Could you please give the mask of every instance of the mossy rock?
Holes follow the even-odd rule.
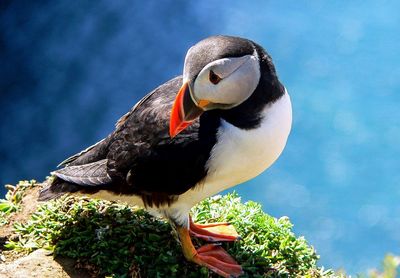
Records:
[[[76,261],[76,267],[84,268],[99,277],[218,277],[207,269],[186,261],[182,254],[180,245],[174,232],[166,221],[152,217],[145,210],[112,202],[81,197],[70,196],[38,205],[37,210],[29,216],[27,221],[13,223],[14,229],[13,234],[9,237],[5,247],[16,252],[28,253],[40,248],[50,250],[57,256],[72,258]],[[200,223],[221,222],[230,222],[235,226],[242,239],[233,243],[223,243],[222,245],[243,267],[244,273],[243,277],[333,277],[333,270],[325,271],[317,266],[318,255],[303,237],[296,237],[292,231],[292,225],[287,217],[276,219],[264,213],[260,204],[253,202],[242,203],[237,193],[208,198],[192,209],[193,220]],[[19,201],[15,202],[12,210],[0,214],[0,225],[6,224],[11,213],[19,214]],[[37,182],[29,182],[16,187],[8,196],[15,195],[19,189],[24,196],[27,187],[38,187]],[[205,243],[195,238],[194,243],[199,246]],[[3,204],[11,200],[2,200]]]

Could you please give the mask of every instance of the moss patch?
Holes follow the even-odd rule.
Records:
[[[69,196],[40,205],[27,222],[14,222],[14,231],[4,247],[19,252],[29,252],[41,248],[54,251],[54,256],[65,256],[76,260],[76,266],[85,269],[98,276],[125,277],[218,277],[204,268],[188,262],[184,258],[174,232],[167,222],[152,217],[144,210],[107,201],[73,197]],[[242,238],[239,242],[222,244],[224,248],[242,265],[245,272],[244,277],[332,277],[333,272],[324,270],[315,266],[318,258],[314,250],[303,237],[296,237],[291,230],[292,225],[287,217],[276,219],[264,213],[260,205],[254,202],[241,203],[239,196],[236,193],[209,198],[193,208],[192,215],[194,220],[201,223],[227,221],[235,226]],[[8,216],[16,211],[0,215],[0,219],[7,221]],[[199,246],[205,242],[194,239],[195,245]],[[34,182],[28,186],[37,186]]]

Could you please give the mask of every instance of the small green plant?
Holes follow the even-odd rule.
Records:
[[[78,266],[90,269],[96,276],[127,277],[218,277],[206,269],[186,261],[183,256],[180,245],[176,238],[175,233],[167,222],[160,219],[155,219],[144,210],[111,202],[80,197],[69,196],[40,205],[27,223],[14,223],[15,233],[12,240],[7,241],[6,248],[21,252],[30,252],[39,248],[43,248],[54,251],[55,255],[67,256],[76,260]],[[313,248],[309,246],[303,237],[296,238],[291,230],[292,225],[287,217],[276,219],[263,213],[260,205],[253,202],[241,203],[237,193],[207,199],[195,207],[192,212],[194,220],[200,223],[222,221],[231,222],[242,236],[242,240],[234,243],[223,243],[223,247],[242,265],[245,273],[242,277],[332,277],[333,272],[316,266],[318,258]],[[205,243],[195,239],[194,243],[198,246]]]
[[[0,199],[0,227],[8,223],[8,219],[11,214],[18,211],[26,189],[33,186],[37,182],[34,180],[29,181],[21,181],[15,186],[7,184],[5,187],[8,190],[5,196],[5,199]]]

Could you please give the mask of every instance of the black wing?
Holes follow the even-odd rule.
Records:
[[[182,85],[182,77],[176,77],[162,85],[147,95],[119,120],[116,126],[116,130],[104,140],[72,158],[67,160],[68,166],[53,173],[60,179],[83,186],[99,189],[105,189],[125,194],[137,194],[147,198],[169,199],[173,195],[179,195],[196,185],[206,174],[206,164],[216,140],[216,133],[220,122],[218,117],[211,113],[205,113],[189,127],[172,139],[169,136],[169,124],[170,112],[177,93]],[[102,163],[94,163],[99,160]],[[146,203],[152,203],[151,199]]]
[[[219,123],[219,119],[211,115],[204,115],[185,130],[172,139],[169,135],[169,126],[170,112],[177,93],[182,85],[182,77],[177,77],[164,84],[155,90],[121,123],[113,138],[107,157],[108,161],[108,172],[111,177],[120,177],[126,180],[127,184],[125,190],[140,194],[163,193],[170,195],[180,194],[192,187],[206,175],[206,163],[209,158],[211,150],[216,141],[216,133]]]

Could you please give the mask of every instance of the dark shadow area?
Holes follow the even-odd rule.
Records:
[[[58,256],[53,259],[57,262],[57,263],[61,265],[64,271],[68,274],[70,278],[93,278],[93,275],[89,273],[90,272],[84,269],[86,268],[80,266],[75,260],[70,258],[61,256]]]

